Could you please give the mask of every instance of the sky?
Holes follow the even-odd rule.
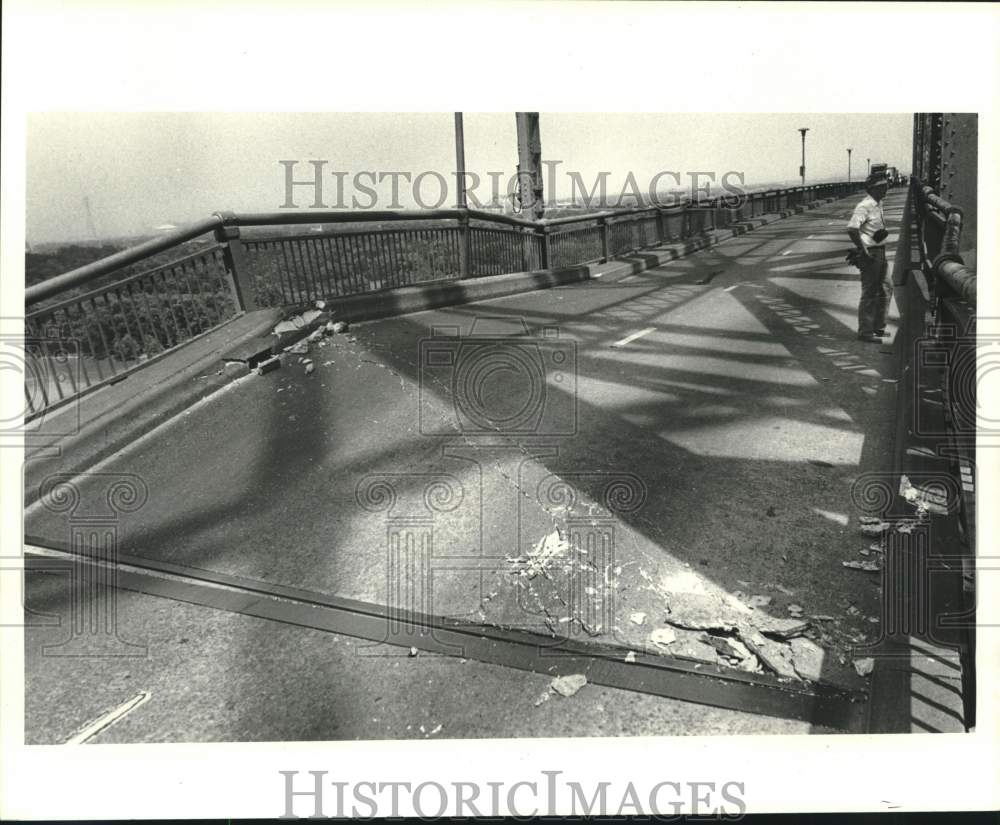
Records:
[[[220,113],[208,112],[120,113],[30,113],[27,124],[26,193],[28,242],[35,243],[93,238],[83,201],[89,199],[94,231],[99,239],[143,234],[160,225],[185,223],[221,210],[252,212],[279,210],[286,202],[286,168],[279,161],[294,161],[293,180],[314,180],[311,160],[324,161],[322,202],[330,208],[339,205],[335,173],[344,173],[341,204],[372,208],[363,187],[376,188],[374,208],[450,207],[455,201],[454,177],[445,193],[433,173],[452,176],[455,168],[454,113]],[[851,146],[853,178],[864,174],[868,158],[910,171],[911,114],[540,113],[542,159],[555,167],[546,179],[546,197],[570,197],[572,171],[589,190],[605,171],[609,194],[621,192],[630,172],[644,193],[659,172],[676,173],[689,188],[692,173],[742,173],[745,185],[797,181],[801,152],[800,127],[809,127],[806,139],[807,182],[847,178],[847,148]],[[517,165],[515,113],[464,113],[466,168],[482,180],[472,194],[485,203],[491,199],[494,178],[503,195]],[[305,209],[313,205],[313,186],[292,188],[294,206]],[[359,187],[354,176],[367,171],[383,176],[380,186],[362,173]],[[393,199],[390,173],[409,173],[396,177],[399,196]],[[675,186],[673,175],[658,178],[664,188]]]

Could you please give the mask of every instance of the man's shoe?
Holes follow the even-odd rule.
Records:
[[[882,337],[877,334],[871,333],[867,334],[859,334],[857,338],[861,341],[869,343],[883,343]]]
[[[874,335],[881,337],[888,337],[886,332],[884,328],[880,329],[878,329],[874,331]]]

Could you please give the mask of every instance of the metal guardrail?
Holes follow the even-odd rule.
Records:
[[[941,297],[955,297],[970,302],[974,307],[977,299],[976,272],[966,266],[959,252],[962,231],[963,213],[960,207],[951,204],[938,196],[936,192],[914,176],[911,180],[912,201],[915,206],[922,269],[935,285],[942,284],[944,289],[936,288]]]
[[[861,184],[833,183],[731,196],[687,200],[676,205],[583,214],[539,222],[468,209],[379,212],[285,211],[260,214],[217,213],[192,225],[29,287],[26,291],[26,349],[31,357],[25,385],[28,420],[116,379],[244,312],[272,306],[287,306],[429,282],[571,267],[607,260],[652,246],[682,241],[764,215],[792,209],[823,197],[839,197],[859,189]],[[162,261],[172,253],[181,253],[177,260]],[[134,271],[144,263],[151,268]]]

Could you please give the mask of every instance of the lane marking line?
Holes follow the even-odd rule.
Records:
[[[151,693],[144,691],[115,708],[106,712],[96,719],[85,726],[78,732],[68,739],[64,744],[69,745],[76,745],[84,743],[115,723],[131,712],[147,702],[151,697]]]
[[[634,333],[610,345],[613,347],[623,347],[637,339],[652,332],[656,331],[656,327],[650,327]]]

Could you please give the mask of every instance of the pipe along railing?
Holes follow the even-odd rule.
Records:
[[[916,211],[922,269],[934,285],[936,294],[940,297],[954,297],[971,303],[974,308],[977,298],[976,273],[966,266],[958,250],[961,238],[963,215],[961,208],[951,204],[936,194],[932,188],[916,178],[911,178],[912,196]]]
[[[644,248],[680,241],[764,215],[789,210],[824,197],[840,197],[857,190],[861,184],[834,183],[688,201],[676,205],[584,214],[539,222],[467,209],[385,212],[286,211],[260,214],[216,213],[209,218],[29,287],[26,291],[26,417],[28,421],[91,390],[113,382],[242,313],[268,307],[294,305],[436,281],[562,268],[604,261]]]

